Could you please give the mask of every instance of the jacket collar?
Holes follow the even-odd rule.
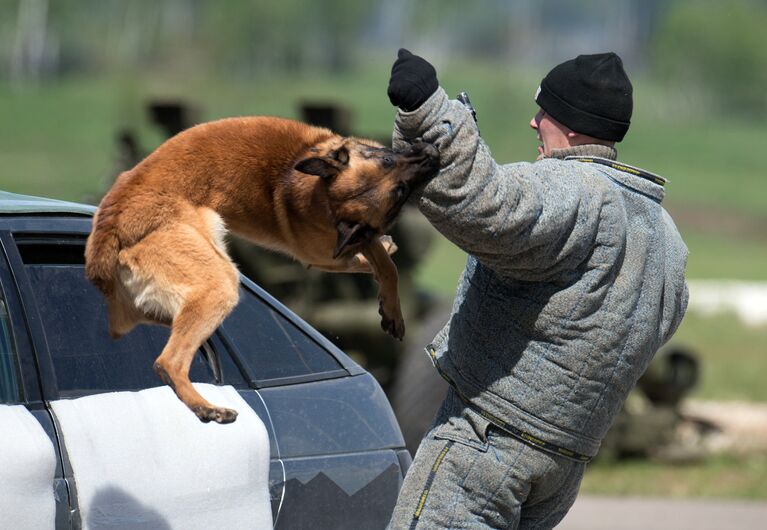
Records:
[[[589,163],[600,166],[599,170],[606,175],[612,180],[618,184],[645,195],[659,203],[663,200],[665,193],[664,185],[668,182],[665,178],[637,167],[612,160],[593,156],[588,157],[582,156],[568,156],[565,160],[585,163]]]
[[[599,169],[615,182],[649,197],[659,203],[663,200],[665,193],[664,185],[668,181],[664,178],[637,167],[617,162],[617,151],[614,147],[598,144],[585,144],[558,149],[554,149],[548,158],[553,158],[571,161],[588,162],[600,165]]]
[[[595,144],[585,144],[583,145],[573,146],[557,149],[553,149],[551,155],[546,158],[564,159],[568,157],[597,157],[610,160],[617,160],[617,150],[613,147],[605,145]]]

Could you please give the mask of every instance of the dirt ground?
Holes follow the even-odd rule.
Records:
[[[767,451],[767,404],[743,402],[717,402],[690,400],[682,404],[681,411],[683,417],[711,425],[712,429],[707,432],[703,441],[705,448],[712,453],[729,452],[743,453]]]
[[[613,498],[580,496],[561,524],[557,526],[557,530],[742,530],[755,530],[767,528],[767,503],[736,501],[720,501],[707,499],[693,500],[678,500],[643,498]]]

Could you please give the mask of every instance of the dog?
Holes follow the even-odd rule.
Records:
[[[405,331],[397,290],[397,270],[390,256],[397,247],[386,234],[413,189],[437,173],[439,156],[436,147],[418,140],[405,150],[396,152],[370,140],[341,136],[329,130],[286,119],[271,117],[247,117],[218,120],[195,126],[169,139],[132,169],[121,174],[99,204],[85,251],[87,277],[106,297],[110,335],[116,340],[141,322],[170,326],[170,338],[154,364],[154,371],[203,422],[231,423],[238,412],[210,404],[193,387],[187,374],[196,351],[238,304],[238,271],[227,253],[225,238],[228,230],[263,247],[289,255],[306,265],[326,271],[372,273],[379,285],[379,307],[382,329],[401,340]]]

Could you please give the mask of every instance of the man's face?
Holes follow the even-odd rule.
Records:
[[[571,131],[563,125],[547,114],[544,110],[539,108],[535,116],[531,119],[530,124],[531,128],[537,131],[537,139],[542,143],[537,147],[538,153],[537,161],[550,155],[553,149],[565,148],[570,146],[570,139],[568,135]]]

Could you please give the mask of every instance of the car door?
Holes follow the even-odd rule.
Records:
[[[24,312],[12,271],[9,265],[7,249],[14,247],[9,231],[4,230],[0,220],[0,405],[23,405],[40,424],[54,449],[56,460],[53,488],[55,504],[55,520],[56,528],[72,528],[75,517],[72,512],[73,503],[71,496],[70,485],[66,478],[62,458],[52,417],[45,405],[45,397],[41,390],[38,367]]]

